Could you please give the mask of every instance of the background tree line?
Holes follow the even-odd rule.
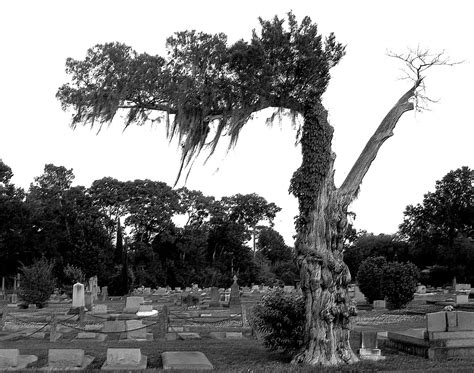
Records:
[[[22,264],[27,265],[42,257],[54,262],[54,273],[60,284],[68,284],[68,279],[64,269],[71,266],[80,269],[86,277],[98,275],[100,284],[109,286],[110,294],[124,292],[124,277],[128,277],[126,287],[188,286],[194,282],[202,286],[230,286],[234,274],[238,275],[240,284],[294,284],[298,275],[293,259],[293,249],[286,245],[281,235],[273,229],[273,222],[280,208],[257,194],[235,195],[218,199],[184,187],[176,190],[162,182],[147,180],[121,181],[108,177],[94,181],[90,187],[72,186],[74,175],[72,169],[47,163],[42,174],[35,178],[27,192],[10,183],[14,172],[0,160],[0,276],[14,276]]]
[[[422,202],[416,205],[408,205],[404,212],[404,217],[397,233],[392,235],[385,234],[375,235],[366,231],[352,232],[345,253],[345,260],[350,269],[351,273],[356,274],[360,265],[365,259],[373,257],[384,257],[390,262],[413,262],[421,271],[421,282],[428,285],[441,286],[452,283],[454,276],[458,282],[474,283],[474,171],[467,166],[449,172],[440,180],[436,182],[434,190],[425,194]]]

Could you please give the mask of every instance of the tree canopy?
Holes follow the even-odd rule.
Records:
[[[250,41],[240,40],[229,46],[225,34],[210,34],[193,31],[178,32],[167,39],[167,58],[138,53],[128,46],[120,43],[109,43],[98,45],[88,50],[84,60],[66,59],[66,71],[71,77],[71,81],[59,88],[57,96],[64,108],[73,110],[72,127],[80,124],[101,125],[112,120],[120,108],[127,111],[125,126],[135,123],[142,124],[153,118],[166,119],[169,137],[178,136],[182,149],[182,165],[187,165],[205,146],[213,152],[223,132],[230,134],[230,145],[235,144],[241,129],[255,111],[270,107],[302,112],[324,93],[330,79],[329,70],[336,65],[344,54],[344,46],[337,42],[333,33],[325,38],[318,34],[317,26],[306,16],[299,24],[291,11],[286,21],[277,17],[270,20],[260,19],[260,30],[253,32]]]

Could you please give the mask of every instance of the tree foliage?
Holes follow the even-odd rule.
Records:
[[[397,309],[405,307],[414,297],[419,277],[419,269],[412,263],[391,262],[385,267],[381,282],[382,292],[387,299],[389,308]]]
[[[112,120],[120,108],[127,111],[126,126],[134,123],[141,124],[153,117],[153,112],[164,112],[170,138],[177,136],[182,147],[182,161],[185,166],[205,147],[210,147],[212,153],[224,131],[230,135],[231,145],[235,143],[242,127],[250,118],[253,112],[269,107],[284,108],[300,113],[322,95],[328,85],[330,68],[337,64],[344,53],[344,47],[336,41],[333,33],[324,39],[318,33],[317,27],[308,16],[298,23],[295,16],[290,12],[286,21],[277,17],[271,20],[260,19],[260,32],[254,31],[249,42],[241,40],[232,45],[227,45],[227,37],[223,34],[214,35],[193,31],[177,32],[167,40],[168,58],[136,53],[131,47],[118,43],[98,45],[88,50],[83,61],[70,58],[66,61],[66,71],[71,77],[71,81],[60,88],[57,95],[64,109],[72,108],[74,112],[72,126],[80,124],[101,125]],[[217,125],[210,141],[207,140],[215,120]]]
[[[261,300],[252,310],[249,320],[253,328],[262,337],[264,345],[271,350],[280,350],[290,354],[293,354],[299,350],[303,344],[303,334],[305,317],[304,310],[305,306],[303,296],[296,293],[286,293],[282,289],[278,288],[264,295]]]
[[[383,257],[371,257],[362,262],[357,273],[357,282],[361,291],[365,296],[368,302],[371,303],[375,300],[379,300],[384,299],[384,295],[382,285],[382,280],[387,264],[387,260]]]
[[[410,205],[405,209],[403,222],[400,226],[400,233],[410,244],[415,263],[425,267],[437,264],[448,265],[452,275],[457,276],[459,280],[467,281],[474,280],[474,275],[469,268],[474,259],[471,253],[474,246],[474,171],[465,166],[456,170],[451,171],[436,183],[434,192],[429,192],[423,197],[423,202],[414,206]]]
[[[42,258],[27,266],[23,265],[21,268],[21,285],[18,293],[20,300],[26,304],[34,304],[39,308],[44,307],[54,290],[55,286],[55,279],[53,273],[53,269],[54,263],[49,261],[44,258]]]

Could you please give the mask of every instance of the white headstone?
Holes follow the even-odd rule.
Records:
[[[85,296],[84,285],[80,283],[77,283],[73,285],[73,289],[72,306],[73,308],[84,307],[85,307]]]

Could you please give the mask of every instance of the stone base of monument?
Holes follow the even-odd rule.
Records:
[[[81,332],[79,333],[78,333],[75,339],[76,340],[92,342],[102,342],[106,340],[108,336],[107,335],[102,333],[88,332]]]
[[[107,358],[104,364],[101,369],[104,370],[112,370],[116,371],[125,370],[145,370],[147,365],[147,357],[141,354],[141,350],[132,348],[128,349],[118,348],[108,348],[107,353]]]
[[[19,370],[24,369],[30,364],[37,361],[38,357],[35,355],[20,355],[19,350],[17,349],[0,349],[0,371],[6,370],[10,371],[15,370]]]
[[[440,360],[459,357],[470,356],[474,355],[474,313],[461,311],[451,312],[442,312],[427,314],[427,329],[411,329],[400,332],[388,332],[388,338],[387,345],[398,349],[405,352],[433,359]]]
[[[94,359],[94,357],[89,355],[84,355],[84,350],[80,349],[49,349],[48,354],[48,366],[39,369],[43,371],[66,370],[83,370],[87,368]]]
[[[163,370],[177,370],[179,369],[184,370],[212,370],[213,366],[207,358],[202,352],[196,351],[170,351],[168,352],[163,352],[162,354]]]
[[[385,360],[386,357],[381,355],[381,350],[377,348],[362,348],[358,350],[359,359],[360,358],[361,360],[365,360],[376,361]]]

